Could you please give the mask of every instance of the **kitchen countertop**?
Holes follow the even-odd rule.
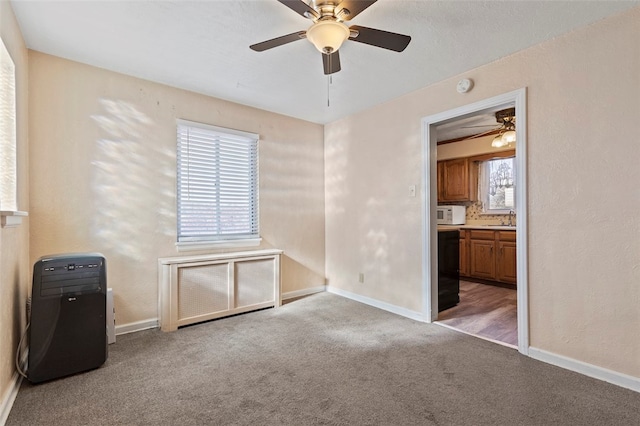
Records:
[[[493,230],[497,230],[516,231],[516,226],[500,225],[491,225],[469,224],[464,225],[437,225],[438,230],[451,230],[470,229]]]

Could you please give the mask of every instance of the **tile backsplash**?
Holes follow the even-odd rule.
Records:
[[[466,208],[466,223],[469,224],[480,225],[484,223],[489,224],[499,224],[508,220],[507,215],[503,214],[483,214],[482,203],[478,201],[478,202],[450,203],[446,203],[449,204],[464,205]],[[514,225],[516,222],[516,216],[514,215],[512,220]]]

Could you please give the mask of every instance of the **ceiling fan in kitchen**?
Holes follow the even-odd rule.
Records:
[[[473,139],[497,132],[496,136],[492,141],[491,145],[494,147],[499,148],[507,146],[516,141],[515,122],[515,108],[510,108],[504,109],[495,112],[495,116],[498,126],[492,125],[468,126],[463,128],[486,127],[493,127],[492,129],[471,136],[466,139]]]
[[[322,53],[323,66],[325,75],[333,74],[341,70],[339,53],[339,49],[345,40],[350,40],[398,52],[402,52],[410,42],[411,36],[355,25],[348,27],[344,22],[352,19],[376,2],[378,0],[311,0],[307,2],[300,0],[276,0],[300,15],[314,22],[306,31],[300,31],[251,45],[251,49],[259,52],[306,38]]]

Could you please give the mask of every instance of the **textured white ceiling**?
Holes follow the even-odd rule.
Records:
[[[275,0],[141,1],[56,1],[11,0],[12,5],[28,47],[38,51],[181,88],[319,123],[329,122],[469,70],[639,4],[639,1],[453,1],[432,1],[380,0],[348,23],[411,35],[412,41],[404,52],[398,53],[348,41],[340,49],[342,71],[333,75],[331,87],[322,71],[321,54],[305,39],[259,53],[249,49],[248,45],[308,28],[311,23]]]
[[[495,113],[500,110],[510,107],[515,107],[515,103],[511,103],[477,112],[472,116],[455,119],[439,125],[436,127],[437,133],[437,142],[472,136],[482,134],[500,128],[500,124],[496,119]]]

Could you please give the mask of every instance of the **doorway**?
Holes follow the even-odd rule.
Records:
[[[423,315],[428,322],[436,321],[438,317],[438,231],[436,223],[436,208],[438,200],[437,175],[436,163],[438,159],[437,128],[450,127],[463,120],[468,123],[471,118],[510,107],[515,107],[515,114],[517,123],[515,149],[517,153],[514,164],[517,170],[515,178],[515,211],[517,211],[517,220],[515,228],[518,237],[514,245],[516,253],[517,288],[514,293],[517,304],[517,346],[520,353],[528,354],[528,321],[526,245],[527,238],[526,181],[526,90],[521,89],[508,93],[428,117],[423,119],[423,174],[424,200],[423,209],[424,215],[423,230]],[[473,285],[462,282],[462,293],[473,291]],[[481,231],[488,235],[490,231]]]

